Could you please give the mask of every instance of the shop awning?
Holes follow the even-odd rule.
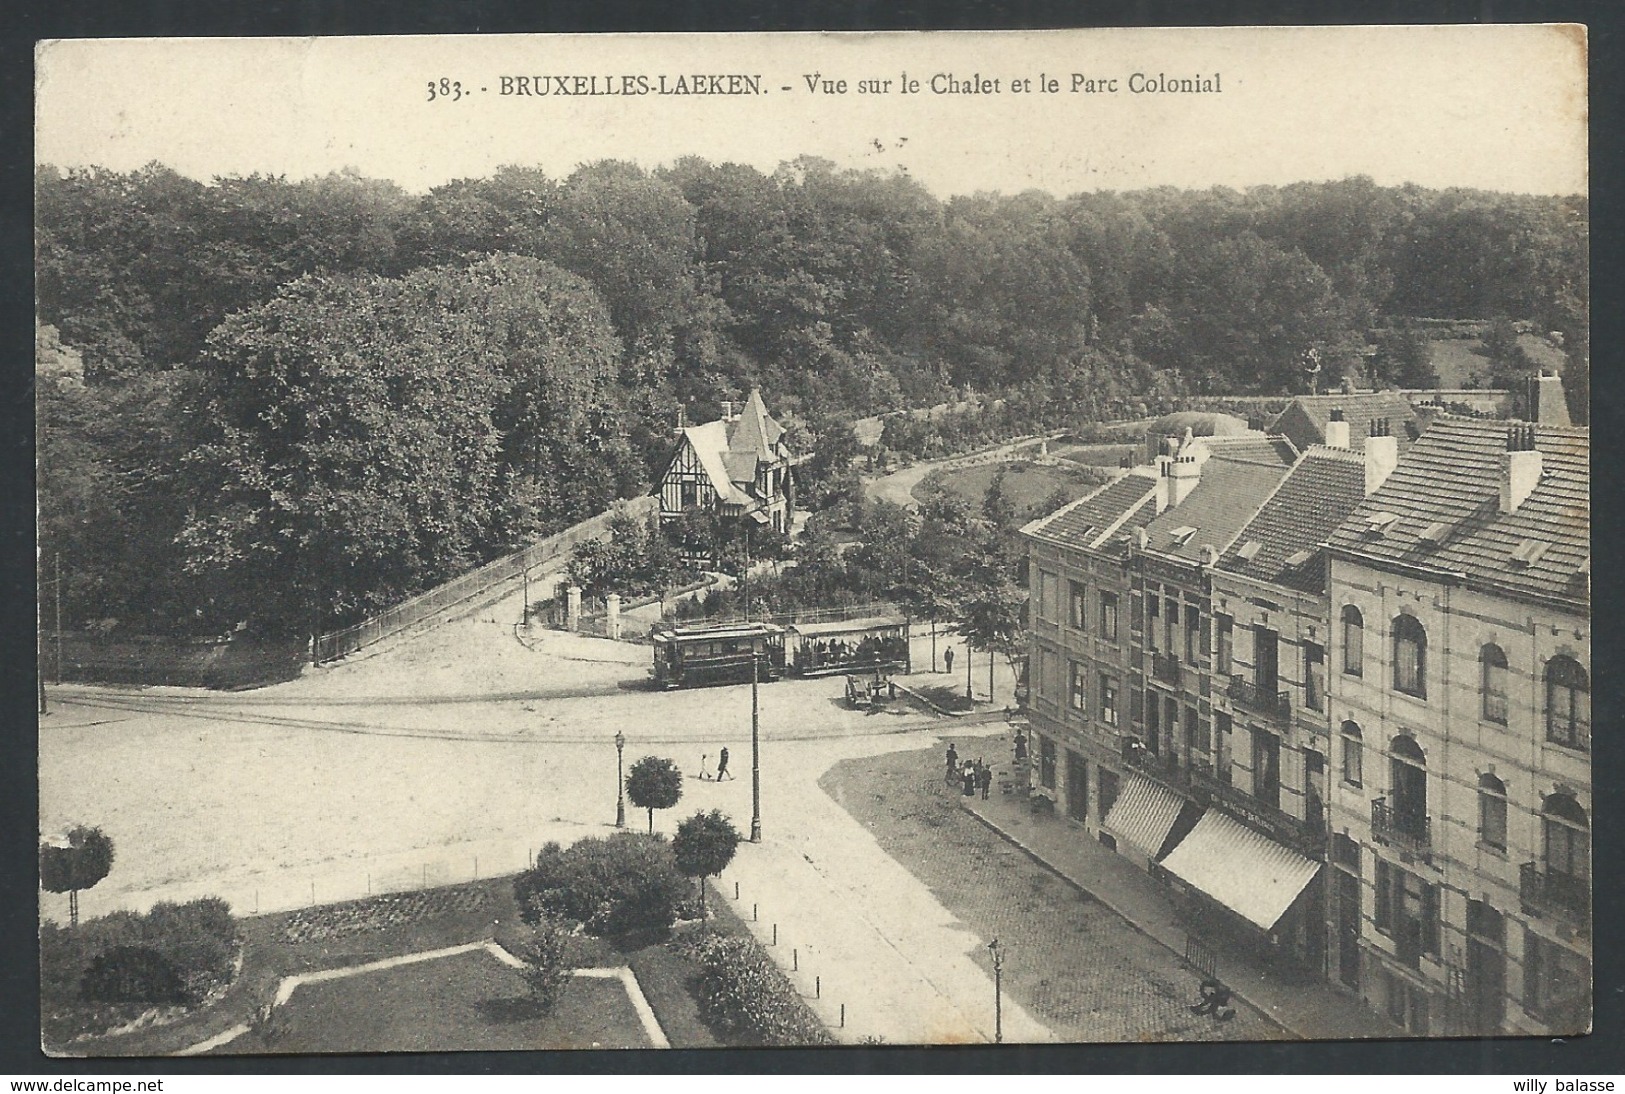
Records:
[[[1315,876],[1320,864],[1251,830],[1217,809],[1209,809],[1185,838],[1160,863],[1173,876],[1199,890],[1262,929],[1271,930]]]
[[[1119,796],[1102,823],[1120,838],[1129,842],[1153,859],[1161,849],[1180,813],[1184,800],[1172,791],[1142,775],[1129,774]]]

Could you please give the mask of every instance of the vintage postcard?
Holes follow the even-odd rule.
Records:
[[[930,33],[59,40],[37,46],[37,342],[41,1044],[54,1056],[1562,1036],[1590,1030],[1592,990],[1587,30],[1572,24]]]

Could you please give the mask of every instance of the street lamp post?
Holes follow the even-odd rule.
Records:
[[[623,734],[618,730],[613,740],[617,750],[617,791],[616,828],[625,828],[625,808],[623,758],[625,739]]]
[[[993,967],[995,976],[995,1043],[1002,1043],[1002,952],[999,947],[998,941],[996,938],[989,943],[988,947],[992,954]]]
[[[752,843],[761,843],[759,744],[759,702],[758,687],[760,656],[757,644],[753,638],[752,643],[751,735],[752,755],[752,815],[749,839]]]

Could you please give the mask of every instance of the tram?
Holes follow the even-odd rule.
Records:
[[[658,623],[651,629],[650,640],[653,646],[652,676],[657,685],[666,688],[692,687],[731,683],[749,683],[753,676],[753,659],[757,661],[756,678],[762,682],[777,681],[785,671],[784,628],[767,622],[733,622],[720,624],[677,625]]]
[[[842,673],[869,672],[878,676],[887,672],[910,672],[909,621],[899,614],[829,622],[792,624],[786,630],[789,670],[793,675],[808,677]]]

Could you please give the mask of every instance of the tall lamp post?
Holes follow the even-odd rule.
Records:
[[[760,656],[758,644],[753,637],[752,642],[751,736],[752,754],[752,815],[749,839],[752,843],[761,843],[759,744],[759,704],[758,687]]]
[[[999,947],[999,942],[996,938],[989,943],[988,947],[991,952],[995,977],[995,1043],[1002,1043],[1002,952]]]
[[[613,740],[617,750],[617,791],[616,828],[625,828],[625,807],[623,761],[625,736],[618,730]]]

